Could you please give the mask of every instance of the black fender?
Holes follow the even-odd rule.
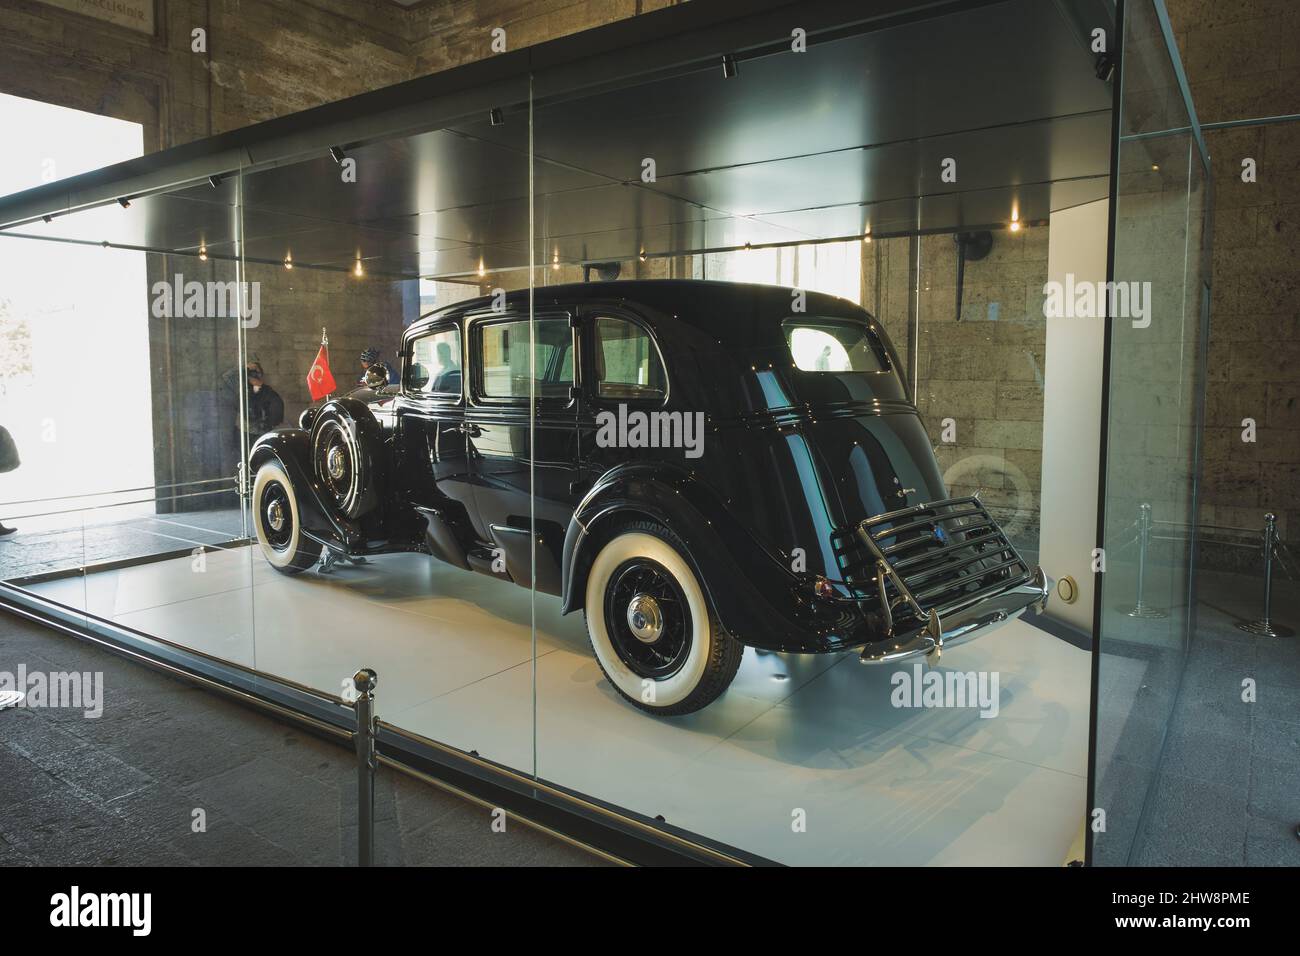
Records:
[[[748,646],[781,651],[828,652],[860,644],[866,639],[857,627],[835,626],[816,616],[801,594],[807,583],[778,555],[765,547],[700,479],[676,466],[654,463],[631,463],[616,467],[601,477],[578,505],[566,531],[562,557],[562,614],[578,610],[584,606],[588,571],[609,530],[621,521],[648,518],[671,528],[687,548],[686,558],[692,565],[724,630]]]
[[[377,507],[388,478],[387,456],[388,452],[382,427],[365,402],[350,395],[324,402],[312,421],[310,431],[310,465],[312,473],[332,510],[347,519],[359,519]],[[337,437],[341,443],[339,447],[347,449],[348,477],[343,489],[336,491],[325,473],[323,459],[326,436]]]
[[[251,479],[267,460],[277,459],[292,483],[304,532],[328,546],[350,552],[365,548],[365,537],[358,525],[337,514],[330,504],[331,497],[314,476],[311,466],[311,435],[304,429],[282,426],[260,436],[250,450],[250,489],[252,484]]]

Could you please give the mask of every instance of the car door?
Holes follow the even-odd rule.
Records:
[[[572,494],[577,475],[576,410],[577,337],[569,312],[538,312],[531,326],[527,312],[490,313],[472,317],[467,325],[471,371],[465,420],[470,471],[477,511],[475,526],[484,541],[503,544],[503,528],[527,532],[533,513],[544,545],[558,553],[572,508]],[[535,336],[535,417],[530,414],[529,336]]]
[[[470,518],[474,510],[464,425],[465,407],[463,373],[466,358],[460,322],[453,320],[413,333],[404,347],[401,391],[394,403],[394,412],[399,478],[407,501],[415,508],[431,508],[445,513],[467,545],[472,542]]]
[[[578,312],[583,338],[584,371],[578,426],[579,472],[577,490],[583,494],[609,469],[627,461],[660,457],[664,452],[648,449],[632,449],[618,446],[604,447],[597,441],[599,417],[603,412],[617,419],[623,414],[640,411],[652,413],[663,408],[668,396],[668,379],[662,354],[649,327],[641,318],[626,310],[604,306],[585,306]]]

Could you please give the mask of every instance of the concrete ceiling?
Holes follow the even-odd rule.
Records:
[[[1060,4],[1033,0],[1006,0],[941,17],[813,43],[804,54],[783,50],[741,60],[736,76],[724,78],[720,64],[534,104],[531,138],[526,112],[511,112],[499,126],[484,117],[401,138],[381,139],[347,151],[357,165],[357,183],[345,183],[329,155],[244,174],[242,210],[236,208],[239,178],[134,200],[105,240],[183,253],[234,254],[236,213],[242,213],[246,256],[256,260],[348,269],[360,255],[370,273],[448,277],[528,267],[530,211],[539,263],[599,261],[860,236],[868,228],[877,236],[998,226],[1016,214],[1023,222],[1046,219],[1050,211],[1107,196],[1111,91],[1093,75],[1093,62]],[[956,160],[956,182],[942,177],[943,160]],[[656,176],[650,183],[641,177],[645,160],[654,159]],[[57,236],[62,219],[42,231]]]

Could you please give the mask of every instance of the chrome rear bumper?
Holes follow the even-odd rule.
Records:
[[[863,663],[889,663],[916,656],[938,654],[946,648],[968,641],[1022,615],[1028,609],[1042,610],[1046,605],[1052,584],[1040,567],[1030,569],[975,496],[912,507],[865,520],[857,529],[874,562],[876,588],[886,637],[865,645],[860,656]]]
[[[945,649],[969,641],[1021,616],[1029,608],[1040,611],[1045,608],[1051,589],[1051,580],[1036,566],[1031,580],[941,619],[937,612],[931,611],[930,621],[922,628],[864,647],[860,659],[862,663],[871,664],[891,663],[912,657],[941,653]]]

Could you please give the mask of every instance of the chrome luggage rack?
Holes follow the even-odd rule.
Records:
[[[1051,586],[1042,571],[1027,564],[975,495],[919,505],[866,519],[856,529],[873,562],[885,638],[864,646],[861,657],[862,663],[885,663],[919,655],[938,655],[943,649],[1020,615],[1029,607],[1044,608]]]

